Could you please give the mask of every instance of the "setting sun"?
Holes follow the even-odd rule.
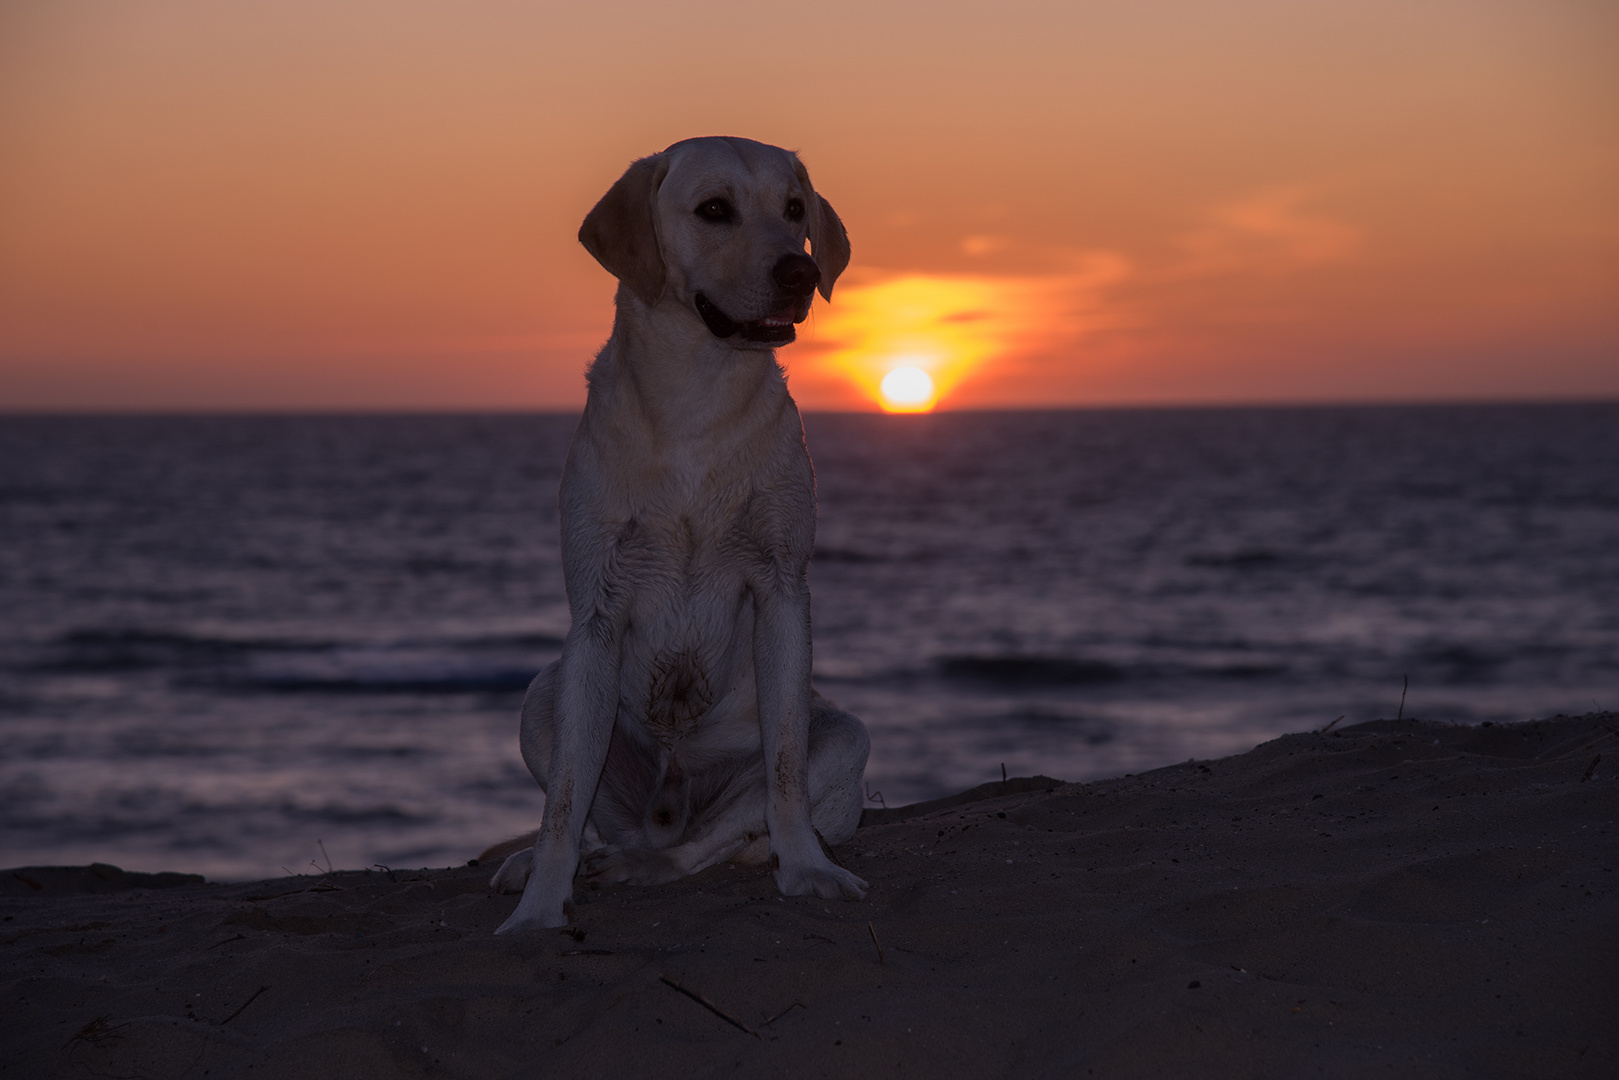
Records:
[[[949,397],[961,382],[987,364],[1023,350],[1032,340],[1048,336],[1060,321],[1058,299],[1051,288],[1019,278],[996,279],[978,276],[909,274],[884,278],[876,274],[840,286],[835,301],[819,314],[814,337],[800,355],[835,379],[853,384],[865,398],[890,412],[927,412]]]
[[[884,377],[880,385],[883,407],[889,412],[922,412],[931,410],[934,403],[934,381],[926,371],[914,366],[901,366],[895,368]]]

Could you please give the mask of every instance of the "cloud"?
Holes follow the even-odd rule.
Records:
[[[1002,251],[1011,246],[1011,239],[1003,235],[970,235],[963,238],[960,245],[962,252],[971,256],[982,256]]]
[[[1342,261],[1356,253],[1363,235],[1358,227],[1305,209],[1304,204],[1317,193],[1305,185],[1270,188],[1246,198],[1214,208],[1201,225],[1178,236],[1173,244],[1176,254],[1160,272],[1163,277],[1203,277],[1232,274],[1278,274],[1310,266]]]
[[[818,403],[839,398],[833,384],[852,385],[867,401],[881,403],[880,381],[897,366],[918,366],[932,375],[942,403],[967,379],[1039,381],[1040,370],[1053,355],[1075,360],[1083,349],[1094,363],[1108,363],[1172,341],[1184,345],[1185,327],[1202,325],[1211,310],[1223,321],[1252,316],[1255,303],[1268,320],[1288,317],[1288,295],[1273,281],[1276,277],[1353,258],[1362,241],[1360,228],[1308,209],[1315,188],[1298,185],[1268,188],[1207,210],[1194,227],[1144,248],[1143,256],[1103,249],[1026,251],[1047,260],[1048,271],[1018,275],[856,271],[839,284],[835,304],[817,308],[816,319],[792,359],[795,391]],[[969,235],[959,244],[963,252],[977,257],[1012,247],[1009,236]],[[1229,295],[1261,282],[1259,298]]]

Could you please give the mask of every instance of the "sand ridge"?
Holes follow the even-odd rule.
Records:
[[[874,886],[862,904],[779,897],[760,868],[719,867],[669,886],[580,890],[576,924],[568,930],[494,938],[516,899],[488,893],[489,866],[423,871],[347,871],[243,884],[209,884],[90,868],[25,868],[0,872],[2,1077],[624,1076],[652,1068],[667,1076],[1614,1076],[1619,1066],[1613,1016],[1619,1013],[1619,713],[1472,728],[1405,720],[1281,737],[1240,756],[1081,785],[1034,778],[976,788],[969,799],[875,812],[837,856]]]

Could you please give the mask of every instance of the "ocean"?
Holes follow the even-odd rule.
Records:
[[[866,780],[872,805],[902,805],[1012,774],[1085,780],[1242,751],[1282,733],[1403,715],[1466,724],[1619,708],[1619,404],[1432,407],[1189,409],[807,416],[821,506],[812,580],[817,687],[866,720],[874,743]],[[539,822],[543,799],[516,751],[517,710],[526,681],[558,655],[568,624],[559,559],[556,492],[575,417],[551,415],[0,417],[0,865],[102,862],[244,880],[334,866],[448,866]]]

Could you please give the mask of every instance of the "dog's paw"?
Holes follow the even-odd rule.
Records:
[[[591,853],[583,860],[586,879],[593,883],[652,885],[670,882],[684,876],[681,869],[666,851],[607,846]]]
[[[533,848],[527,848],[508,856],[491,879],[490,886],[496,893],[517,893],[523,891],[531,874],[533,855]]]
[[[788,896],[811,895],[826,899],[862,900],[869,886],[867,882],[845,869],[832,863],[823,857],[818,864],[809,863],[793,866],[778,862],[774,870],[774,876],[781,894]]]

